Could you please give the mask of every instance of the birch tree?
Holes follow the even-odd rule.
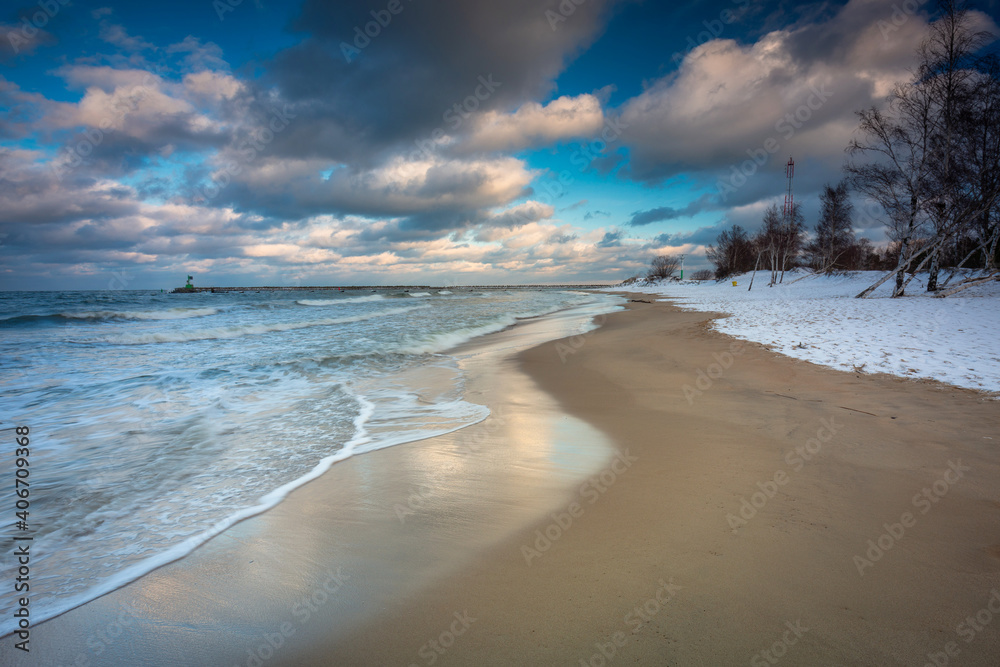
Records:
[[[930,33],[918,51],[920,64],[915,85],[928,88],[933,102],[930,117],[930,141],[933,158],[929,163],[932,189],[929,210],[933,231],[927,290],[937,291],[941,252],[945,245],[971,228],[974,221],[977,204],[969,195],[978,177],[968,159],[970,133],[977,130],[969,121],[974,109],[976,93],[983,90],[977,83],[981,78],[979,52],[992,39],[989,33],[974,30],[967,8],[954,0],[941,2],[941,15],[930,27]]]
[[[784,272],[793,266],[802,249],[802,240],[805,229],[804,218],[798,205],[795,205],[790,216],[784,216],[779,210],[777,204],[773,204],[765,211],[762,227],[754,239],[758,259],[757,264],[763,263],[770,271],[769,287],[783,282]]]
[[[896,266],[893,271],[857,296],[865,296],[894,276],[896,280],[892,296],[899,297],[904,295],[904,272],[913,261],[913,242],[925,234],[931,175],[931,117],[933,105],[928,88],[907,84],[897,84],[889,95],[886,112],[874,107],[857,112],[859,119],[858,137],[852,140],[847,150],[852,159],[844,167],[853,188],[879,204],[888,214],[887,232],[891,239],[899,244]]]
[[[884,111],[875,107],[859,112],[858,135],[847,148],[851,158],[845,168],[853,187],[881,205],[888,217],[887,233],[899,248],[895,269],[857,296],[864,297],[894,276],[893,297],[903,296],[914,272],[928,269],[928,291],[937,291],[942,257],[960,247],[963,239],[978,238],[981,253],[988,255],[995,234],[997,200],[1000,193],[997,165],[997,68],[994,60],[977,55],[993,37],[974,28],[974,21],[964,5],[954,0],[940,2],[940,14],[918,51],[919,64],[910,82],[895,85]]]

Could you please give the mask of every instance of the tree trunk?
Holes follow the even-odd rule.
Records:
[[[748,290],[749,292],[752,288],[753,283],[760,261],[761,253],[758,251],[757,257]]]
[[[937,291],[939,267],[938,251],[934,251],[932,254],[928,280],[926,291],[929,292],[933,292]]]
[[[909,282],[915,278],[916,274],[922,271],[929,261],[936,258],[941,249],[949,239],[946,237],[939,240],[926,249],[926,254],[924,258],[912,271],[912,275],[908,278],[906,280],[903,287],[909,284]]]
[[[906,234],[901,241],[900,250],[897,264],[896,285],[892,297],[895,298],[904,296],[904,269],[910,264],[909,248],[916,225],[916,219],[918,211],[917,199],[914,194],[910,199],[911,207]]]
[[[959,292],[976,285],[996,280],[1000,280],[1000,272],[996,271],[987,276],[975,279],[969,279],[950,290],[937,294],[936,297],[941,298],[946,297]]]
[[[909,263],[906,257],[910,241],[909,237],[905,237],[901,242],[895,275],[896,279],[895,286],[892,296],[894,298],[903,296],[904,292],[904,277],[905,269]]]
[[[895,276],[897,279],[897,288],[901,288],[901,276],[905,267],[897,267],[897,268],[888,273],[872,285],[867,288],[857,295],[855,298],[865,298],[883,284]]]
[[[987,270],[996,270],[995,260],[997,249],[998,241],[1000,241],[1000,227],[993,235],[988,254],[987,260],[984,265]]]
[[[985,247],[981,245],[975,248],[966,255],[954,268],[946,279],[938,288],[943,290],[973,256],[975,254],[981,251]]]

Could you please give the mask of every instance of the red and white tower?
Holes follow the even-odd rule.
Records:
[[[786,175],[788,180],[788,184],[784,207],[784,217],[788,220],[793,216],[794,210],[792,187],[792,181],[794,174],[794,161],[791,155],[788,162],[786,165]]]

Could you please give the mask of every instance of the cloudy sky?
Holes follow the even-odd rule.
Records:
[[[894,81],[904,80],[931,16],[933,2],[878,0],[841,2],[537,0],[304,0],[200,0],[154,3],[45,0],[37,4],[3,3],[0,32],[0,289],[169,288],[191,273],[201,285],[238,285],[569,282],[619,280],[641,272],[655,253],[687,253],[687,270],[705,267],[704,245],[733,222],[754,229],[768,204],[784,199],[784,163],[796,158],[795,195],[813,225],[822,184],[838,181],[858,109],[881,102]],[[858,232],[882,240],[877,212],[859,202]],[[982,0],[977,21],[992,28],[997,0]]]

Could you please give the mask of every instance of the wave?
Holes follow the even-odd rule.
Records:
[[[439,354],[482,336],[502,331],[522,321],[568,310],[565,306],[555,307],[544,306],[537,308],[524,310],[499,316],[491,321],[478,325],[430,335],[422,338],[408,338],[392,351],[401,354]],[[589,322],[590,317],[606,312],[613,312],[616,308],[609,311],[600,306],[587,313],[588,321],[580,333],[592,330],[597,326]],[[578,303],[569,307],[574,308],[586,307],[585,303]]]
[[[43,315],[30,315],[14,316],[0,320],[0,326],[13,326],[21,324],[31,324],[48,322],[55,323],[65,323],[75,321],[101,322],[106,321],[153,321],[195,318],[213,315],[219,312],[217,308],[172,308],[167,310],[151,311],[114,311],[110,310],[54,313]]]
[[[411,293],[408,293],[410,297],[416,297],[418,298],[423,297],[427,297],[431,296],[431,294],[427,292],[415,292]]]
[[[419,306],[384,310],[380,312],[348,317],[272,324],[261,324],[213,328],[191,331],[176,331],[136,334],[123,334],[104,337],[103,342],[122,345],[138,345],[156,343],[186,342],[203,340],[237,338],[242,336],[294,330],[313,327],[352,323],[390,315],[399,314],[419,309]]]
[[[453,331],[436,334],[420,339],[410,339],[405,341],[394,351],[403,354],[438,354],[485,335],[498,332],[516,324],[519,318],[512,315],[506,315],[482,325],[462,328]]]
[[[76,313],[61,313],[62,316],[71,319],[118,320],[165,320],[184,319],[202,317],[213,315],[219,312],[217,308],[183,308],[179,307],[161,311],[99,311]]]
[[[315,462],[309,470],[271,490],[246,506],[236,510],[209,526],[158,553],[126,567],[81,593],[54,602],[51,607],[40,609],[35,623],[51,619],[125,586],[160,567],[182,559],[216,536],[245,520],[263,513],[278,505],[293,491],[320,477],[335,464],[358,455],[426,438],[452,433],[481,422],[490,415],[490,410],[484,406],[457,400],[430,406],[432,412],[447,414],[459,411],[457,418],[423,429],[408,429],[377,434],[370,433],[368,427],[376,412],[377,406],[363,394],[351,392],[361,408],[353,419],[353,436],[339,448]],[[0,621],[0,636],[5,638],[16,630],[15,622]]]
[[[375,294],[362,297],[348,297],[340,299],[316,300],[311,300],[305,299],[296,301],[297,304],[307,306],[325,306],[343,304],[350,304],[380,301],[386,298],[382,295]]]
[[[360,411],[353,421],[355,435],[339,449],[320,459],[308,472],[266,493],[252,504],[237,510],[195,535],[189,537],[157,554],[130,565],[82,593],[57,602],[51,608],[40,610],[36,623],[62,614],[126,585],[162,566],[181,559],[209,540],[241,521],[265,512],[278,504],[293,490],[319,477],[337,462],[352,457],[361,445],[371,443],[373,439],[368,435],[365,425],[371,418],[376,406],[361,395],[354,395],[360,405]],[[12,622],[0,621],[0,637],[5,637],[17,628]]]
[[[451,291],[447,290],[440,290],[436,293],[439,295],[450,295],[454,294]]]

